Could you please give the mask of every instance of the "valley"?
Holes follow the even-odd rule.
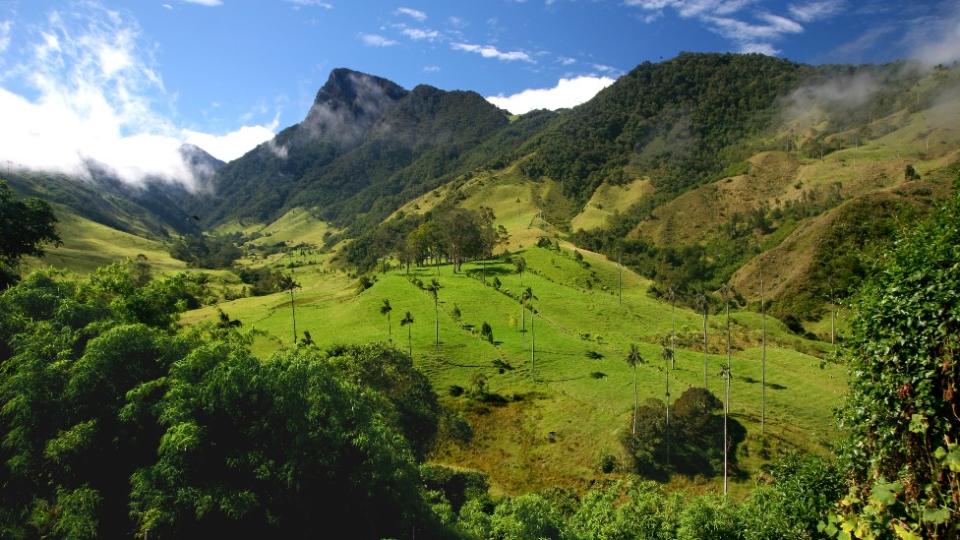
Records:
[[[231,351],[228,357],[255,371],[312,354],[327,359],[347,355],[361,365],[368,347],[383,347],[424,377],[438,404],[430,450],[411,459],[425,483],[430,466],[448,475],[484,478],[474,505],[508,505],[527,497],[587,500],[602,492],[614,500],[639,484],[667,499],[754,508],[776,484],[781,464],[808,458],[834,467],[849,434],[840,413],[863,382],[851,383],[851,357],[863,329],[861,287],[885,275],[891,252],[957,196],[960,157],[960,67],[921,68],[908,63],[856,66],[810,66],[761,55],[684,53],[668,61],[641,64],[590,100],[572,109],[510,115],[475,93],[421,85],[409,90],[388,80],[343,68],[334,69],[304,118],[234,161],[220,162],[196,146],[185,150],[205,177],[192,189],[158,180],[130,186],[102,171],[88,180],[27,170],[7,171],[13,193],[50,202],[62,243],[17,263],[28,286],[47,287],[46,276],[83,302],[92,302],[87,283],[113,302],[88,311],[120,322],[154,308],[177,321],[164,329],[202,352],[199,335]],[[338,364],[337,383],[370,399],[385,423],[396,422],[396,388],[374,389],[404,371],[389,363],[358,374]],[[864,78],[872,84],[865,96],[840,98],[822,89]],[[32,304],[11,292],[9,301],[31,314]],[[722,436],[731,455],[705,443]],[[671,447],[671,410],[680,432]],[[450,505],[448,485],[437,498]],[[912,383],[895,380],[904,396]],[[420,388],[402,378],[402,391]]]

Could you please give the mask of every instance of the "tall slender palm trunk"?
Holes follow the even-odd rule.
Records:
[[[634,364],[633,368],[633,372],[634,399],[634,403],[632,423],[632,434],[636,436],[636,430],[638,407],[638,390],[637,373],[636,364]]]
[[[294,289],[292,286],[290,290],[291,302],[292,317],[293,337],[293,345],[296,346],[297,342],[296,320],[295,307]]]
[[[760,267],[760,299],[762,318],[762,346],[761,369],[761,435],[765,435],[765,406],[766,384],[766,317],[764,299],[764,286],[762,268],[762,264]]]
[[[708,306],[705,298],[704,297],[703,316],[703,335],[704,357],[703,369],[704,381],[704,388],[707,388],[708,382]]]
[[[536,378],[535,372],[536,366],[535,341],[535,330],[534,325],[535,313],[531,304],[531,372],[531,377],[535,382]]]
[[[730,407],[731,363],[731,339],[730,320],[729,301],[725,292],[724,296],[726,316],[727,348],[727,365],[725,371],[725,392],[724,415],[723,449],[724,461],[724,476],[723,487],[724,497],[727,497],[729,485],[728,479],[729,455],[728,426],[728,419]]]

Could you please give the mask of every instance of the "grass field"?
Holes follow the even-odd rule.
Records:
[[[410,327],[414,360],[446,402],[467,412],[476,430],[474,441],[464,448],[450,443],[436,452],[435,461],[488,471],[496,491],[517,493],[557,484],[583,490],[600,475],[596,465],[603,454],[620,455],[618,435],[629,422],[632,404],[632,372],[622,359],[630,342],[637,342],[647,363],[639,369],[641,400],[662,396],[664,388],[660,341],[671,334],[671,308],[647,296],[648,281],[628,271],[623,272],[623,303],[617,302],[617,266],[594,254],[582,252],[586,265],[573,258],[571,250],[524,249],[529,271],[522,276],[523,286],[533,288],[537,313],[531,327],[529,311],[521,318],[520,305],[505,292],[519,293],[521,276],[507,262],[469,263],[456,275],[451,266],[415,269],[408,277],[401,268],[377,276],[374,286],[360,294],[347,276],[318,265],[298,268],[296,278],[305,286],[295,294],[297,331],[309,331],[317,344],[386,341],[391,330],[378,309],[384,299],[391,300],[392,339],[399,348],[407,349],[407,330],[397,323],[409,310],[417,321]],[[833,437],[831,412],[845,390],[843,369],[794,349],[827,354],[829,346],[792,336],[778,322],[768,318],[767,442],[759,440],[760,393],[760,315],[745,312],[733,314],[734,344],[739,347],[733,355],[732,414],[749,431],[748,440],[740,448],[741,474],[734,483],[736,493],[746,493],[762,461],[761,446],[766,445],[771,456],[795,447],[824,453]],[[264,355],[293,340],[290,295],[283,294],[241,299],[218,306],[247,327],[264,333],[255,342],[256,352]],[[673,399],[687,387],[704,384],[703,350],[692,344],[678,350],[677,368],[670,372]],[[468,387],[478,372],[488,377],[490,391],[507,398],[503,406],[469,407],[466,398],[449,397],[450,386]],[[709,388],[719,396],[723,381],[718,374],[725,355],[718,353],[723,321],[713,316],[710,321],[711,344],[707,371]],[[676,324],[678,336],[699,336],[703,322],[699,314],[677,307]],[[435,346],[435,311],[431,295],[411,283],[411,278],[441,282],[439,310],[440,347]],[[674,483],[698,490],[717,489],[719,479],[675,478]],[[186,314],[183,320],[187,325],[216,316],[214,306]],[[478,330],[485,321],[493,327],[494,344],[481,340]],[[536,339],[536,371],[531,366],[531,343]],[[601,354],[601,359],[588,359],[588,350]],[[500,373],[493,360],[510,366]],[[495,276],[501,283],[499,292],[491,284]]]
[[[25,261],[25,269],[35,269],[50,266],[67,269],[80,273],[88,273],[101,266],[140,255],[144,255],[155,270],[162,272],[176,271],[186,269],[185,263],[171,257],[166,246],[159,242],[117,230],[81,217],[59,205],[55,210],[58,219],[57,230],[63,241],[63,246],[48,248],[44,258],[30,258]]]

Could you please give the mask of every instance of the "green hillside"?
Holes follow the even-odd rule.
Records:
[[[500,492],[519,493],[559,484],[581,490],[603,476],[596,467],[606,453],[625,463],[617,437],[628,426],[632,401],[631,372],[623,360],[629,344],[636,341],[649,364],[640,369],[641,399],[663,397],[663,382],[660,340],[671,334],[670,307],[648,297],[649,282],[629,271],[623,272],[623,305],[617,303],[617,266],[591,253],[584,253],[584,268],[566,247],[561,252],[533,247],[520,252],[529,263],[522,282],[534,290],[537,314],[530,332],[529,312],[524,317],[528,332],[520,333],[521,307],[510,295],[520,291],[520,277],[510,264],[494,261],[465,265],[462,273],[454,274],[451,266],[415,269],[409,276],[400,268],[378,275],[372,287],[357,294],[354,280],[316,265],[297,268],[294,275],[304,288],[295,292],[293,309],[287,293],[237,300],[186,314],[188,324],[215,317],[219,308],[251,330],[261,331],[253,350],[265,353],[291,343],[295,310],[298,334],[307,330],[317,344],[388,341],[388,320],[377,311],[385,298],[391,301],[393,343],[405,351],[408,331],[397,323],[409,310],[416,322],[410,327],[414,362],[450,406],[463,409],[475,429],[473,442],[466,447],[451,442],[436,451],[433,461],[486,471]],[[740,311],[733,315],[735,353],[732,414],[748,431],[747,441],[741,448],[738,491],[746,494],[760,465],[793,448],[825,453],[834,437],[831,413],[844,391],[842,368],[821,361],[829,354],[829,346],[792,335],[780,324],[768,319],[768,442],[759,438],[760,383],[760,316]],[[676,369],[670,373],[673,394],[703,382],[702,316],[678,307],[676,321],[679,346]],[[448,394],[454,385],[469,389],[477,373],[488,377],[489,391],[505,398],[505,404],[478,408]],[[720,395],[722,319],[711,317],[708,388]],[[440,348],[435,347],[434,307],[431,295],[410,281],[415,279],[441,282],[439,310]],[[712,490],[718,479],[675,478],[674,483]],[[483,340],[478,332],[484,321],[493,328],[494,344]],[[531,341],[536,340],[536,371],[531,373]],[[603,358],[589,359],[587,352],[599,353]],[[495,276],[501,284],[499,291],[491,285]]]
[[[382,78],[342,69],[334,70],[304,120],[220,170],[210,179],[211,192],[194,193],[151,187],[145,192],[71,184],[72,179],[19,175],[13,185],[21,192],[56,202],[64,244],[28,266],[54,265],[86,273],[107,263],[143,255],[158,272],[168,274],[188,268],[168,252],[186,234],[194,245],[217,243],[234,253],[226,267],[202,270],[218,279],[204,306],[182,315],[182,325],[238,320],[251,335],[253,351],[263,357],[309,336],[318,345],[389,341],[411,354],[447,408],[468,418],[474,435],[468,444],[445,432],[430,461],[489,474],[494,493],[518,494],[559,485],[582,493],[599,481],[627,477],[631,459],[621,443],[633,408],[632,370],[623,359],[634,342],[646,361],[639,369],[639,402],[664,398],[663,346],[676,329],[676,369],[668,369],[672,402],[686,389],[703,384],[705,352],[708,390],[722,397],[720,370],[725,358],[722,292],[728,284],[733,304],[732,416],[745,435],[736,450],[734,490],[739,497],[751,491],[763,467],[794,449],[829,455],[836,436],[833,413],[846,389],[844,368],[834,363],[833,327],[839,346],[849,334],[849,301],[894,236],[935,209],[953,193],[960,155],[960,101],[952,91],[958,80],[956,67],[917,71],[898,63],[882,66],[808,66],[757,55],[683,54],[669,61],[639,66],[585,104],[570,110],[510,117],[474,93],[419,86],[410,91]],[[820,86],[858,76],[874,82],[873,90],[856,103],[821,98]],[[672,487],[714,493],[717,475],[677,474],[663,479]],[[767,340],[766,437],[760,435],[762,327]],[[704,352],[699,298],[710,305],[709,341]],[[517,301],[526,286],[534,293],[535,319]],[[441,283],[437,312],[428,285],[435,278]],[[522,276],[514,270],[517,254],[528,264]],[[761,276],[767,319],[759,314]],[[403,328],[399,323],[408,310],[416,322]],[[458,232],[475,242],[467,247],[458,242]],[[386,299],[392,307],[389,318],[380,313]],[[301,285],[290,295],[288,277]]]

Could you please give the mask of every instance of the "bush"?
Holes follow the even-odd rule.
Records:
[[[847,439],[843,452],[844,470],[849,470],[854,484],[840,518],[874,534],[942,538],[956,534],[960,516],[955,510],[960,491],[960,448],[957,444],[960,368],[957,358],[960,338],[960,197],[956,197],[916,230],[900,238],[863,289],[844,356],[850,365],[849,397],[840,417]]]

